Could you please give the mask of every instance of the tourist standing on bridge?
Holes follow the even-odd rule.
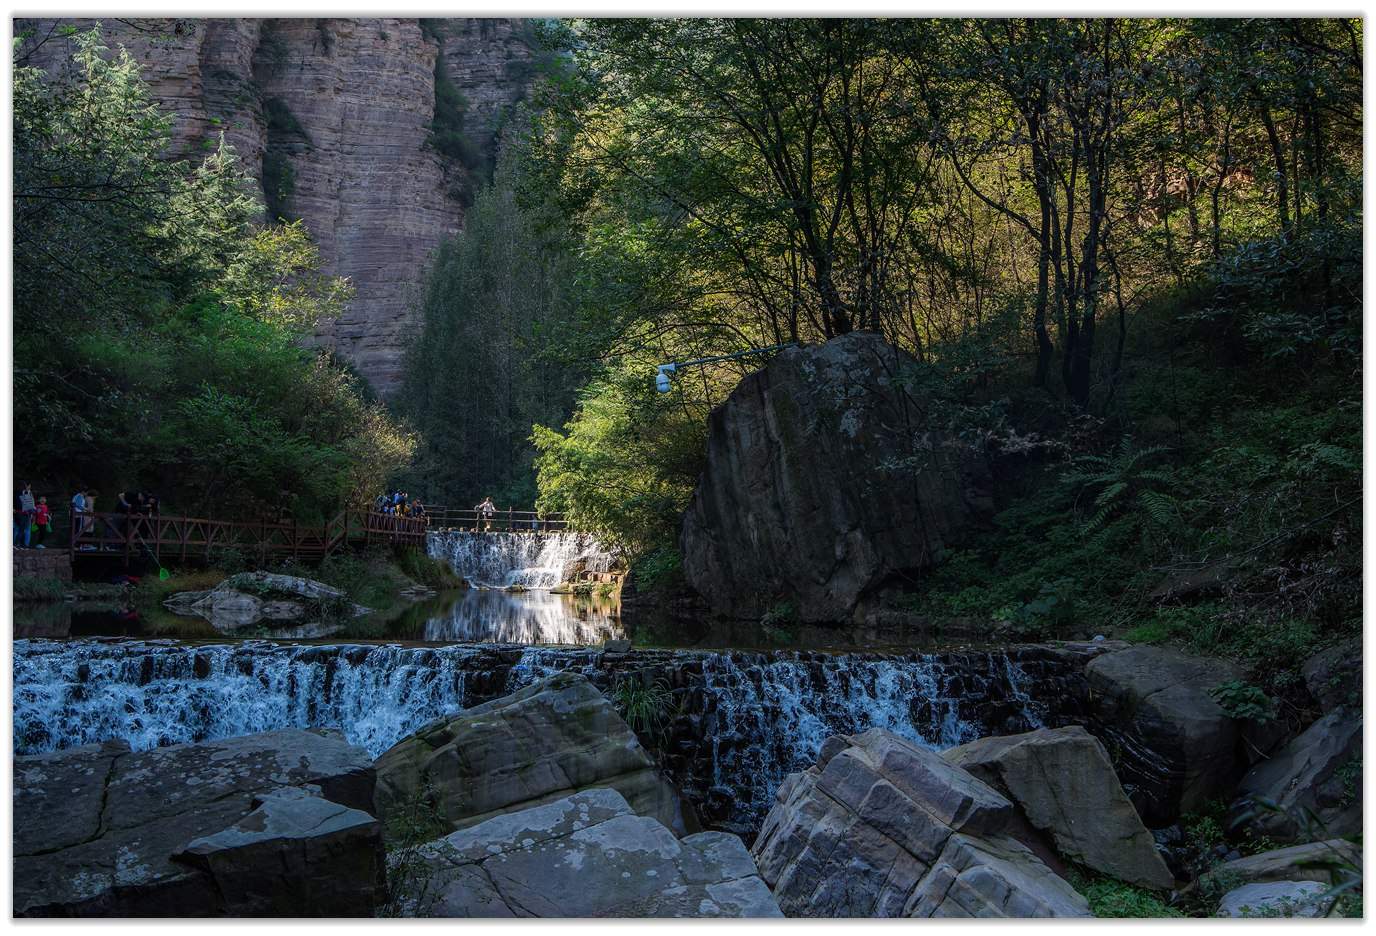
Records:
[[[490,531],[492,519],[495,514],[497,509],[490,496],[486,496],[481,503],[474,508],[477,513],[478,517],[484,524],[484,531]]]
[[[30,486],[26,481],[21,486],[15,497],[14,514],[14,547],[28,548],[30,544],[32,519],[36,511],[35,504]]]
[[[44,540],[46,535],[52,532],[51,527],[51,512],[45,496],[39,498],[35,509],[34,520],[34,528],[37,533],[36,549],[45,549]]]

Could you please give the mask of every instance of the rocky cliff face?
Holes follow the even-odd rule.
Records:
[[[442,236],[461,228],[465,205],[484,157],[490,158],[502,120],[528,87],[532,54],[519,20],[317,19],[109,19],[102,24],[107,45],[125,47],[141,62],[154,96],[176,116],[173,154],[192,157],[215,144],[221,131],[262,187],[270,213],[303,221],[319,244],[329,273],[350,277],[357,296],[344,316],[320,326],[316,340],[341,352],[384,394],[395,389],[411,322],[410,303],[430,253]],[[61,24],[89,28],[95,20],[16,20],[33,63],[54,71],[70,60],[70,47],[54,31]],[[449,103],[463,134],[468,160],[444,153],[432,144],[438,70],[458,93]]]

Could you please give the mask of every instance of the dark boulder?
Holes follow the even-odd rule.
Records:
[[[874,333],[855,332],[820,345],[786,349],[764,368],[746,377],[710,418],[706,468],[684,519],[681,542],[686,579],[719,615],[755,619],[774,608],[787,605],[804,622],[848,620],[862,598],[895,578],[920,573],[992,516],[991,474],[982,453],[936,428],[930,401],[907,383],[921,364]]]
[[[375,775],[367,752],[349,745],[338,731],[292,729],[133,753],[123,744],[92,745],[14,759],[14,913],[18,916],[209,916],[288,912],[305,916],[366,915],[383,897],[381,830],[371,816]],[[206,858],[234,842],[264,868],[296,868],[293,874],[235,875],[229,861],[223,877]]]

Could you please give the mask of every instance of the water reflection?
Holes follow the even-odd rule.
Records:
[[[513,593],[498,590],[474,589],[463,592],[454,600],[435,607],[435,602],[416,609],[407,617],[414,619],[426,615],[418,639],[436,642],[495,642],[546,645],[593,645],[624,637],[617,603],[537,591]]]

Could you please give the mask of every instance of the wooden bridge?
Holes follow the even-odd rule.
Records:
[[[424,547],[428,530],[440,529],[463,529],[484,532],[550,533],[567,528],[567,522],[560,516],[541,517],[533,511],[505,510],[484,518],[474,511],[429,507],[424,517],[408,517],[367,510],[346,510],[323,525],[300,525],[296,523],[230,521],[178,516],[111,513],[73,514],[70,520],[69,549],[73,559],[121,556],[126,566],[136,556],[151,555],[159,561],[209,560],[217,551],[234,550],[263,563],[270,559],[321,560],[354,544],[386,543]]]

